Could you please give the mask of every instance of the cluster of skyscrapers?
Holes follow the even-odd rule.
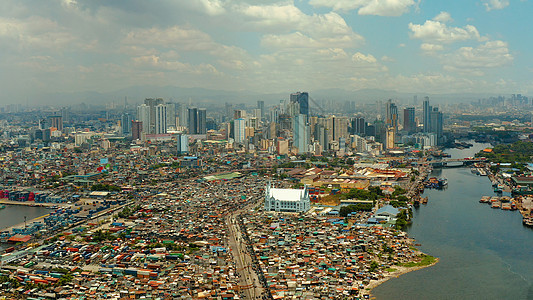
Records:
[[[265,108],[265,101],[259,100],[255,109],[238,106],[235,110],[232,104],[226,103],[224,110],[215,112],[216,118],[208,118],[206,109],[189,106],[179,103],[166,103],[162,98],[149,98],[137,107],[137,113],[134,119],[127,113],[123,113],[121,121],[123,134],[142,140],[172,133],[178,134],[178,152],[185,152],[189,137],[226,140],[235,147],[248,150],[259,149],[274,151],[280,154],[296,153],[300,154],[309,153],[319,155],[324,151],[331,151],[342,154],[348,151],[363,152],[381,151],[385,149],[393,149],[399,143],[413,143],[425,146],[434,146],[443,141],[443,114],[437,108],[430,105],[428,96],[423,103],[419,118],[414,107],[404,107],[402,116],[397,105],[392,99],[378,105],[378,112],[375,118],[355,114],[355,101],[350,101],[344,106],[351,111],[334,115],[328,114],[317,103],[311,108],[309,92],[297,92],[289,95],[288,101],[280,100],[279,104]]]

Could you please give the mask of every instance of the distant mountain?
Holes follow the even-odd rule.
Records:
[[[62,105],[74,105],[82,103],[99,106],[114,102],[118,105],[122,105],[126,96],[130,105],[141,103],[146,98],[162,98],[166,100],[170,100],[198,105],[215,102],[224,103],[224,102],[253,104],[258,100],[262,100],[269,104],[274,104],[283,99],[287,100],[291,91],[263,94],[250,91],[237,91],[215,90],[200,88],[186,88],[174,86],[159,87],[155,86],[134,86],[111,92],[104,93],[92,91],[67,93],[44,94],[33,100],[33,104]],[[480,94],[438,94],[416,93],[401,93],[394,91],[375,89],[365,89],[354,91],[339,89],[323,89],[308,91],[313,101],[327,100],[340,101],[373,102],[379,100],[385,101],[389,99],[398,100],[403,103],[411,103],[414,95],[418,95],[418,101],[422,102],[425,96],[429,96],[432,103],[447,103],[470,102],[479,99],[498,95]]]

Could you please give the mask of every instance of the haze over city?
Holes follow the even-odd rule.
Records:
[[[531,1],[486,0],[466,1],[362,0],[358,1],[338,0],[285,1],[219,0],[131,1],[7,1],[0,2],[0,43],[2,47],[0,82],[2,93],[0,104],[20,103],[47,104],[54,100],[76,103],[91,100],[91,93],[108,93],[142,99],[149,96],[181,96],[154,93],[158,87],[198,88],[235,92],[285,95],[298,90],[314,91],[332,89],[349,91],[377,89],[402,93],[505,95],[530,92],[532,59],[528,54],[531,47],[531,33],[526,30],[528,20],[520,14],[532,10]],[[201,93],[197,91],[187,91],[192,95]]]

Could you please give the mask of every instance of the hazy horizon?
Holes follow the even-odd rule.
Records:
[[[91,94],[114,98],[185,97],[189,95],[171,95],[163,89],[174,87],[176,91],[193,88],[212,90],[229,98],[241,95],[281,95],[296,91],[343,90],[333,97],[343,97],[350,92],[361,95],[373,90],[389,92],[391,97],[462,94],[483,96],[519,93],[526,95],[532,91],[533,83],[528,76],[533,66],[533,60],[529,53],[532,32],[516,28],[527,28],[527,19],[518,17],[525,11],[533,11],[531,1],[493,0],[460,1],[368,0],[353,1],[347,0],[165,0],[154,2],[135,0],[123,2],[68,0],[24,1],[5,0],[0,3],[0,42],[2,46],[0,85],[2,92],[0,105],[17,103],[33,105],[53,104],[54,99],[63,104],[95,100]],[[159,88],[162,95],[154,93]]]

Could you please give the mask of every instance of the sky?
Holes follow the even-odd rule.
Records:
[[[533,57],[530,53],[533,41],[529,17],[533,11],[531,0],[270,0],[115,0],[1,0],[0,7],[0,103],[28,100],[44,93],[73,93],[86,91],[109,92],[133,86],[171,86],[268,93],[338,88],[347,90],[376,89],[394,90],[399,92],[527,94],[533,91]]]

